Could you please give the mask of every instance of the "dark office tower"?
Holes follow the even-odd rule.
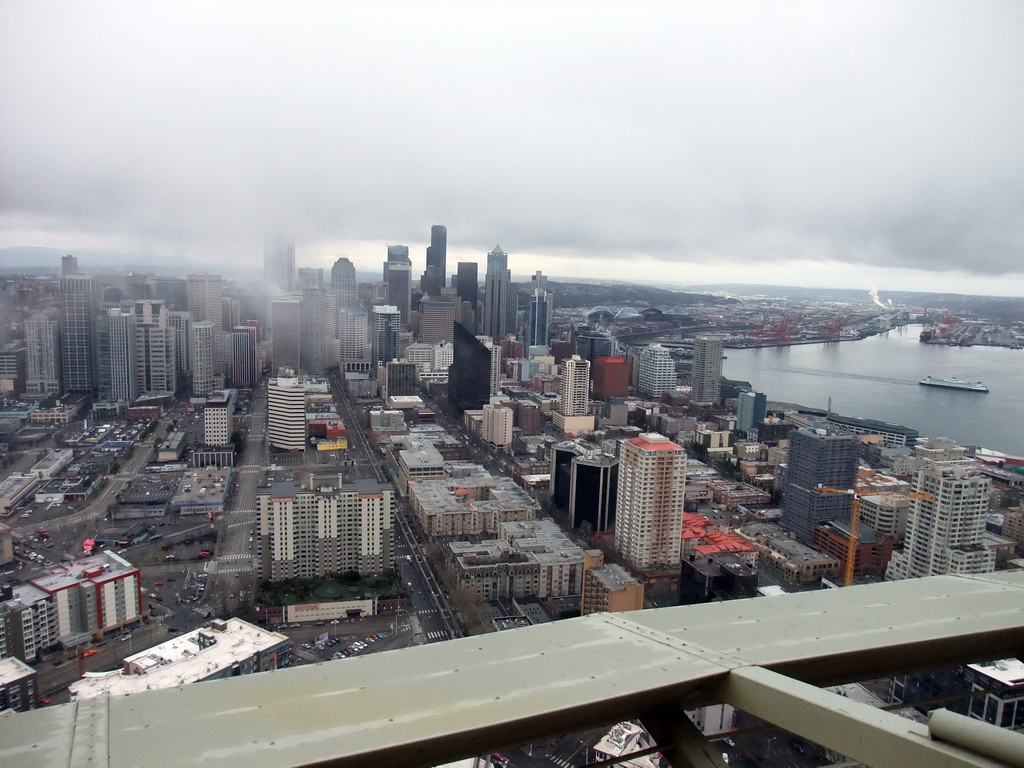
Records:
[[[592,394],[595,400],[607,401],[613,398],[628,396],[629,380],[629,363],[622,358],[602,356],[597,358],[591,367],[593,382]]]
[[[402,360],[394,360],[386,364],[387,396],[410,396],[415,395],[419,392],[418,373],[416,364]]]
[[[308,375],[320,377],[325,375],[326,371],[325,359],[327,339],[326,330],[326,292],[324,288],[303,288],[301,315],[300,369]]]
[[[264,244],[264,280],[273,291],[280,292],[291,292],[295,287],[295,243],[293,238],[284,235],[266,237]]]
[[[478,328],[478,324],[476,319],[478,311],[478,293],[479,289],[478,274],[478,264],[474,262],[459,262],[457,266],[456,285],[456,292],[463,302],[471,307],[473,315],[472,324],[468,324],[464,322],[467,318],[463,317],[463,322],[469,330],[475,334]]]
[[[356,306],[358,300],[356,270],[349,258],[339,257],[331,268],[331,290],[338,298],[338,309],[347,308]]]
[[[400,313],[397,307],[389,305],[381,305],[373,308],[370,319],[371,353],[371,371],[375,373],[377,366],[388,363],[399,356]]]
[[[182,380],[186,379],[191,369],[191,362],[190,358],[192,347],[192,325],[191,314],[186,311],[170,311],[168,315],[168,325],[174,330],[175,344],[175,367],[177,376]]]
[[[550,471],[552,486],[552,499],[557,507],[569,512],[569,528],[580,528],[585,522],[593,533],[611,530],[614,526],[619,462],[615,456],[604,453],[595,447],[570,441],[555,445],[551,453]]]
[[[508,256],[497,244],[495,249],[487,254],[487,269],[485,277],[485,287],[483,327],[483,333],[498,341],[514,331],[509,314],[514,318],[516,300],[511,281],[511,274],[508,268]]]
[[[269,299],[263,292],[236,292],[235,296],[239,302],[241,323],[246,324],[254,322],[264,328],[269,327]]]
[[[64,391],[73,394],[93,395],[97,390],[96,347],[97,300],[93,278],[84,275],[70,274],[61,278],[60,287],[62,362]]]
[[[851,517],[853,494],[843,492],[854,488],[858,465],[858,444],[856,436],[823,429],[797,429],[789,434],[789,451],[783,483],[782,526],[795,534],[800,542],[811,546],[815,526],[826,521]]]
[[[79,270],[77,257],[70,255],[66,255],[62,257],[61,266],[61,276],[66,277],[79,274]]]
[[[615,516],[619,459],[614,456],[597,451],[588,451],[577,456],[572,460],[569,502],[569,528],[579,528],[586,522],[592,532],[610,531],[614,528]]]
[[[549,294],[539,289],[534,289],[530,303],[527,333],[527,345],[532,346],[547,346],[549,339]]]
[[[755,430],[760,423],[765,419],[767,411],[767,399],[765,394],[757,392],[749,391],[740,393],[737,399],[737,431],[744,432]]]
[[[552,449],[550,455],[550,477],[552,501],[558,509],[567,511],[569,504],[571,481],[571,469],[572,461],[578,454],[576,444],[571,441],[556,444]]]
[[[454,327],[453,354],[453,362],[449,368],[448,391],[448,399],[451,406],[461,412],[467,410],[479,410],[489,401],[490,395],[491,363],[492,354],[490,349],[458,322]]]
[[[222,297],[222,316],[223,330],[230,331],[241,323],[241,305],[240,301],[234,298]]]
[[[259,378],[259,370],[257,360],[257,349],[259,341],[259,328],[254,325],[235,326],[231,333],[231,353],[228,374],[229,381],[233,387],[246,388],[254,386]]]
[[[398,308],[402,325],[408,325],[411,306],[411,276],[412,264],[409,258],[407,246],[396,245],[387,247],[387,260],[384,264],[383,271],[383,279],[387,286],[387,303]]]
[[[593,363],[599,357],[609,357],[612,353],[612,341],[608,336],[599,332],[586,330],[579,333],[576,339],[576,352],[580,357]]]
[[[124,309],[117,308],[107,310],[110,357],[110,374],[109,393],[105,385],[101,388],[111,401],[131,404],[138,397],[139,393],[136,369],[136,315],[132,312]]]
[[[446,262],[447,232],[446,227],[439,225],[431,226],[430,243],[426,252],[426,270],[421,281],[421,290],[426,294],[438,294],[446,284]]]
[[[220,275],[205,273],[194,273],[187,276],[188,308],[194,322],[201,322],[208,321],[213,323],[216,330],[223,329],[222,279]]]
[[[420,340],[426,344],[438,344],[444,342],[453,342],[454,324],[460,320],[461,305],[453,295],[443,296],[424,296],[420,303]]]
[[[274,372],[286,367],[298,374],[300,368],[301,300],[291,296],[278,298],[271,300],[272,334],[272,356]]]
[[[107,313],[112,309],[119,309],[119,307],[98,308],[95,318],[95,359],[97,390],[97,396],[99,400],[108,400],[112,398],[111,338],[110,321]]]
[[[171,277],[157,277],[153,282],[153,297],[157,300],[163,300],[169,311],[188,311],[188,300],[187,283],[183,279]]]
[[[299,268],[297,271],[296,289],[313,288],[319,288],[324,287],[323,268]]]

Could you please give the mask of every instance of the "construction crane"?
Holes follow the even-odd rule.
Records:
[[[855,560],[857,552],[857,548],[859,521],[859,505],[860,495],[854,489],[838,489],[825,487],[818,485],[817,490],[827,493],[842,493],[852,495],[853,499],[850,522],[844,573],[844,586],[851,586],[854,580]],[[913,492],[908,494],[911,498],[932,499],[932,494]]]
[[[840,493],[852,495],[853,499],[850,522],[844,574],[844,586],[852,586],[854,577],[854,568],[857,546],[857,537],[859,521],[859,495],[852,489],[839,489],[824,487],[819,485],[816,489],[824,493]]]
[[[840,337],[842,328],[846,326],[856,316],[852,313],[848,313],[833,320],[820,325],[821,334],[826,341],[837,341]]]

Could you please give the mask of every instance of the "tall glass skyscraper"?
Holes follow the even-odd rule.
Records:
[[[92,277],[76,274],[66,274],[60,281],[60,297],[62,348],[62,365],[65,391],[69,393],[93,395],[97,388],[96,353],[96,318],[98,306],[94,283]]]
[[[371,343],[372,351],[371,370],[375,376],[377,366],[386,363],[399,356],[400,313],[397,307],[389,305],[381,305],[373,308],[371,319]]]
[[[527,332],[527,345],[532,346],[547,346],[549,341],[549,325],[550,309],[549,294],[539,289],[534,289],[530,304],[529,321]]]
[[[295,288],[295,240],[285,234],[266,237],[264,244],[264,280],[273,289],[280,292],[289,292]]]
[[[440,293],[440,289],[446,286],[446,264],[447,228],[441,225],[435,225],[431,227],[430,242],[426,252],[426,269],[421,284],[422,292],[433,296]]]
[[[383,278],[387,288],[387,298],[388,304],[398,308],[402,325],[408,324],[409,315],[411,308],[411,284],[412,266],[407,246],[396,245],[387,247],[387,259],[383,266]]]
[[[339,257],[331,268],[331,291],[338,297],[337,308],[354,307],[358,301],[356,269],[348,258]]]
[[[503,339],[514,330],[515,305],[516,299],[513,290],[510,271],[508,267],[508,255],[497,244],[494,249],[487,254],[487,269],[485,277],[485,288],[483,333],[497,340]]]

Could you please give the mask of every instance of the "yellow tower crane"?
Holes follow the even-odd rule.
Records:
[[[816,490],[828,493],[841,493],[853,495],[853,499],[844,572],[844,586],[849,586],[853,584],[858,535],[859,519],[859,505],[860,495],[854,489],[837,489],[825,487],[819,485]],[[932,494],[914,492],[907,494],[912,498],[932,499]]]

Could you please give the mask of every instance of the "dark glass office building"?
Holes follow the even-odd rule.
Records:
[[[454,323],[453,362],[449,368],[448,387],[448,400],[453,407],[460,411],[481,409],[490,399],[490,379],[491,353],[488,348],[460,323]]]

